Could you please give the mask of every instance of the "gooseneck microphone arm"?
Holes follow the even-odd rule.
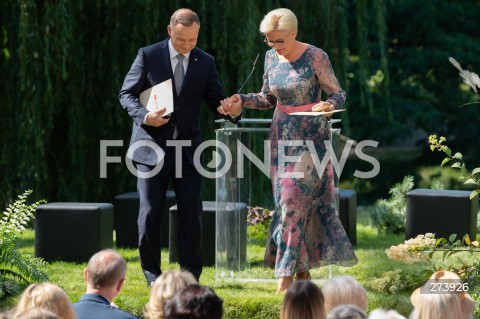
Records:
[[[261,53],[258,53],[254,62],[253,65],[252,69],[250,73],[245,81],[238,90],[237,93],[238,94],[240,93],[242,89],[249,79],[253,73],[255,69],[255,67],[259,58],[260,54]]]
[[[231,200],[233,203],[233,207],[235,212],[237,212],[236,203],[237,199],[235,195],[238,189],[237,184],[237,179],[235,178],[230,178],[230,190]],[[245,81],[238,90],[237,93],[239,95],[242,89],[249,79],[253,73],[258,60],[260,55],[260,53],[258,53],[255,60],[254,61],[252,69],[250,73]],[[224,132],[226,132],[226,129],[225,125],[226,121],[223,122],[224,128]]]

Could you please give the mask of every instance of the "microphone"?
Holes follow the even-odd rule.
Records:
[[[242,89],[249,79],[253,73],[255,69],[255,67],[257,63],[258,59],[260,55],[260,53],[258,53],[255,60],[254,61],[252,69],[250,73],[245,81],[238,90],[237,93],[238,94],[240,93]]]

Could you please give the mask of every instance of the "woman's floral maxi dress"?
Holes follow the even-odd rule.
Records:
[[[275,205],[275,211],[268,234],[265,256],[265,265],[275,269],[275,277],[286,276],[331,264],[350,266],[358,263],[351,244],[342,226],[336,211],[333,168],[330,160],[320,178],[315,167],[314,157],[318,158],[317,168],[327,151],[325,141],[332,141],[326,116],[307,116],[289,115],[280,110],[280,106],[300,106],[321,101],[322,90],[328,95],[328,102],[340,108],[345,100],[345,93],[341,88],[335,76],[327,55],[323,50],[309,45],[300,58],[292,62],[280,62],[273,48],[266,53],[263,85],[261,93],[241,95],[243,105],[248,108],[263,109],[275,108],[270,130],[271,150],[271,176]]]

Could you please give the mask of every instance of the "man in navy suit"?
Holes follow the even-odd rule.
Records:
[[[74,309],[79,319],[111,318],[118,319],[138,319],[137,317],[116,307],[113,300],[120,292],[124,284],[127,266],[126,262],[121,255],[111,249],[106,249],[97,253],[90,258],[87,268],[84,269],[84,278],[87,284],[87,291],[78,302],[73,304]]]
[[[151,284],[161,273],[160,242],[161,218],[168,184],[170,179],[177,199],[178,215],[178,252],[180,267],[192,273],[198,281],[202,271],[201,200],[201,176],[194,164],[194,153],[202,141],[200,129],[200,105],[204,101],[209,109],[218,116],[225,117],[218,112],[221,100],[225,98],[220,82],[213,57],[196,47],[200,26],[199,17],[191,9],[178,9],[172,16],[167,28],[169,37],[164,41],[139,49],[137,56],[125,78],[119,97],[122,106],[133,119],[133,130],[130,145],[149,144],[141,147],[130,147],[136,151],[126,154],[135,163],[138,175],[137,189],[140,197],[140,205],[138,221],[140,261],[147,283]],[[174,112],[167,118],[161,116],[166,112],[164,108],[149,112],[139,101],[140,93],[168,79],[173,79]],[[239,120],[239,115],[226,117],[233,122]],[[161,170],[157,173],[154,169],[158,163]],[[180,75],[181,79],[179,84],[177,79]]]

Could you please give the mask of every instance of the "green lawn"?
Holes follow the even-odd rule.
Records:
[[[216,282],[214,268],[206,267],[201,278],[201,284],[211,286],[220,297],[224,299],[225,313],[224,318],[278,318],[282,296],[275,293],[276,285],[275,281],[267,282]],[[405,235],[379,235],[374,227],[369,224],[368,211],[360,206],[357,210],[358,219],[357,232],[357,245],[355,251],[359,260],[356,266],[348,268],[333,267],[333,274],[345,274],[353,276],[366,286],[374,277],[380,277],[383,272],[399,269],[406,273],[414,273],[418,270],[418,266],[406,265],[388,259],[384,251],[391,246],[403,242]],[[137,315],[142,317],[142,310],[149,297],[149,291],[146,286],[140,265],[137,251],[133,249],[118,249],[128,263],[127,280],[121,295],[116,298],[115,302],[122,308]],[[85,290],[85,285],[83,281],[83,269],[87,265],[61,262],[49,263],[46,271],[51,281],[62,287],[69,295],[73,302],[78,300]],[[380,307],[395,310],[408,317],[412,308],[409,297],[411,289],[390,295],[368,290],[369,310]],[[18,244],[23,252],[34,253],[34,230],[26,230]],[[162,255],[162,262],[163,270],[178,269],[178,264],[168,264],[168,250],[163,250]],[[8,298],[0,303],[0,307],[5,308],[13,307],[17,298]],[[313,270],[313,277],[319,279],[326,279],[326,270]],[[273,276],[272,271],[259,268],[257,272]]]

